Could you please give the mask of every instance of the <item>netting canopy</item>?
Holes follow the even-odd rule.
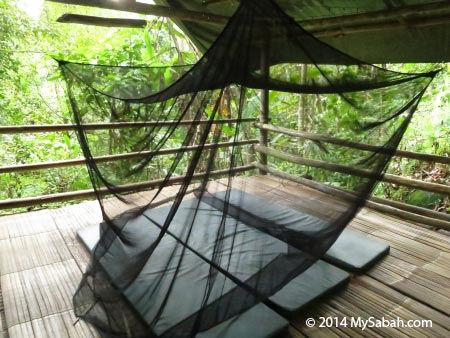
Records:
[[[359,61],[321,42],[283,13],[276,3],[270,0],[241,0],[239,7],[216,41],[194,66],[149,67],[92,65],[59,61],[67,85],[79,139],[103,214],[100,239],[94,249],[91,262],[74,297],[76,315],[96,326],[104,337],[201,337],[203,333],[245,312],[260,303],[271,304],[266,300],[322,257],[364,203],[382,176],[435,72],[408,74],[390,71]],[[314,117],[311,130],[371,145],[371,149],[357,149],[334,145],[325,151],[301,153],[312,167],[324,158],[332,165],[327,177],[318,167],[318,176],[336,180],[352,191],[354,198],[341,203],[339,208],[321,217],[300,206],[295,210],[299,224],[282,221],[285,209],[274,210],[269,216],[263,199],[251,201],[260,204],[257,214],[248,213],[244,186],[234,191],[233,183],[237,174],[252,168],[256,156],[249,147],[254,130],[249,123],[256,115],[260,90],[300,97],[305,95],[321,99],[321,112]],[[92,123],[121,122],[121,129],[93,131]],[[298,164],[284,165],[292,175],[305,175],[305,167]],[[338,105],[340,110],[330,113],[337,123],[327,123],[320,116]],[[305,149],[305,144],[290,143],[290,149],[299,154]],[[298,64],[308,64],[308,77],[301,78]],[[352,166],[354,176],[339,171],[341,165]],[[173,193],[169,196],[163,192],[169,185]],[[278,114],[280,124],[289,121]],[[279,160],[272,165],[282,167]]]

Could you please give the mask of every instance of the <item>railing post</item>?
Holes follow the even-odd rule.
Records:
[[[269,89],[261,89],[261,103],[260,124],[267,124],[269,121]],[[268,84],[270,72],[268,56],[269,54],[269,45],[266,43],[263,48],[261,55],[261,73],[265,80],[265,84]],[[259,142],[261,146],[266,147],[268,146],[268,131],[266,130],[260,129],[260,135]],[[259,152],[259,163],[267,167],[267,155]],[[268,173],[260,168],[259,173],[263,175]]]
[[[307,98],[306,94],[300,94],[300,99],[298,113],[297,111],[298,117],[298,132],[303,132],[307,131]],[[303,63],[300,67],[301,84],[303,85],[306,84],[307,80],[307,65]],[[304,143],[304,139],[303,138],[299,138],[298,140],[298,144],[299,148],[303,147]]]

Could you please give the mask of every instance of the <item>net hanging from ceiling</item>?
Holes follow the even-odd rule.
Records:
[[[194,337],[266,300],[319,259],[333,243],[368,197],[382,176],[435,72],[408,74],[390,71],[359,61],[323,43],[306,32],[271,0],[242,0],[238,9],[213,45],[195,65],[163,67],[102,66],[58,61],[66,80],[78,136],[102,211],[101,238],[94,251],[92,260],[74,297],[76,315],[91,323],[106,337]],[[336,124],[325,124],[317,113],[310,129],[377,146],[376,152],[334,146],[327,151],[304,154],[312,159],[326,158],[331,163],[348,165],[364,173],[357,177],[334,172],[330,175],[355,191],[355,198],[312,227],[295,228],[262,220],[258,225],[244,226],[238,209],[232,212],[228,203],[234,177],[254,160],[245,142],[253,133],[246,119],[254,116],[256,98],[260,89],[288,93],[293,97],[304,95],[321,98],[323,111],[338,103],[342,110],[335,114]],[[92,131],[86,126],[98,122],[130,122],[133,127],[106,131]],[[214,182],[220,176],[224,193],[222,207],[213,209],[209,200],[217,186]],[[160,179],[152,197],[137,203],[135,193],[148,190],[149,185],[141,182]],[[163,187],[176,183],[173,198],[164,199]],[[301,80],[297,64],[308,64],[308,78]],[[290,164],[290,173],[304,175],[305,167]],[[115,161],[106,161],[103,155],[131,153]],[[180,153],[169,150],[181,146]],[[340,123],[345,116],[347,123]]]

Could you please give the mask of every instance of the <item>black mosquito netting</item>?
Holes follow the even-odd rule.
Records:
[[[79,139],[87,162],[90,176],[103,212],[100,240],[93,253],[92,260],[74,297],[76,315],[91,323],[106,337],[194,337],[248,310],[256,304],[263,302],[322,257],[357,212],[382,176],[410,121],[424,92],[436,73],[410,74],[394,72],[361,62],[323,43],[306,32],[271,0],[241,0],[241,4],[216,41],[194,66],[144,67],[90,65],[58,61],[66,80]],[[310,130],[376,146],[366,150],[334,145],[293,141],[273,142],[280,152],[293,152],[307,159],[308,167],[269,157],[268,165],[298,176],[307,175],[327,183],[339,181],[341,186],[352,190],[355,198],[322,215],[314,215],[314,207],[299,203],[296,210],[318,221],[298,227],[266,219],[264,213],[269,206],[262,203],[257,224],[247,224],[240,218],[239,203],[235,203],[231,214],[228,202],[237,176],[248,175],[259,155],[252,150],[256,128],[249,122],[259,114],[259,97],[261,90],[270,90],[269,100],[277,96],[276,118],[272,120],[285,127],[295,128],[288,117],[297,107],[280,107],[283,95],[296,98],[312,97],[319,108],[311,119]],[[207,200],[219,190],[223,191],[223,204],[213,209]],[[120,129],[96,130],[95,123],[122,123]],[[338,169],[344,165],[353,168],[356,175],[347,175]],[[301,77],[299,64],[308,64],[307,77]],[[322,159],[333,166],[324,169],[317,165]],[[246,186],[240,185],[238,191],[246,191]]]

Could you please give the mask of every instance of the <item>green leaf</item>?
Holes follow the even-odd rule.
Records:
[[[64,142],[68,149],[72,149],[70,148],[72,147],[70,138],[68,134],[64,134],[63,136]]]
[[[147,30],[144,34],[144,40],[146,47],[147,53],[150,59],[151,59],[154,57],[155,53],[155,51],[153,46],[151,42],[150,35],[150,34]]]
[[[233,137],[235,134],[235,128],[231,128],[228,126],[224,124],[220,125],[221,130],[229,137]]]

